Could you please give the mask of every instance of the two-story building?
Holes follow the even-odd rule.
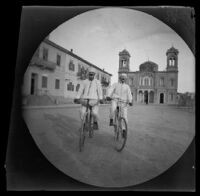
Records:
[[[27,69],[24,75],[24,79],[22,89],[23,98],[32,95],[38,96],[43,95],[47,95],[56,100],[61,100],[64,98],[68,98],[73,99],[75,96],[80,86],[81,81],[85,79],[87,75],[88,68],[92,66],[96,69],[96,76],[101,82],[103,90],[103,95],[106,96],[106,91],[110,83],[112,75],[97,66],[74,54],[73,50],[70,51],[60,46],[46,38],[40,45],[33,56]]]

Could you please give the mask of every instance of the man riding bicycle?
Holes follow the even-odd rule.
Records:
[[[88,79],[84,80],[80,87],[76,97],[74,100],[75,103],[80,103],[80,98],[82,101],[82,105],[80,111],[80,117],[82,121],[86,111],[86,104],[84,101],[84,100],[89,99],[89,105],[93,106],[92,107],[92,114],[94,118],[94,122],[93,127],[95,130],[98,130],[98,118],[99,104],[99,100],[101,103],[102,99],[102,88],[100,83],[99,80],[95,79],[95,69],[91,67],[89,69],[89,75]]]
[[[125,81],[127,79],[127,75],[123,73],[119,76],[119,81],[118,83],[114,83],[108,90],[107,95],[107,100],[112,100],[111,106],[110,111],[110,126],[113,126],[113,120],[115,113],[115,112],[117,105],[117,99],[114,98],[118,98],[125,102],[127,102],[131,107],[132,105],[132,96],[131,91],[129,85],[126,84]],[[127,122],[128,122],[127,111],[127,106],[124,102],[124,106],[122,110],[122,114],[126,121]],[[112,96],[112,99],[111,98]]]

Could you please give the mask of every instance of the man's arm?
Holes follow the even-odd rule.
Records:
[[[111,97],[115,88],[115,84],[112,85],[112,86],[108,88],[107,93],[107,97]]]
[[[127,94],[128,98],[129,103],[132,103],[133,98],[131,92],[130,88],[127,84],[127,86],[128,96]]]

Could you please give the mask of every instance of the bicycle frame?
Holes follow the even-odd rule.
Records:
[[[87,125],[87,131],[93,131],[92,128],[92,122],[93,118],[92,111],[92,106],[89,105],[89,99],[87,99],[86,110],[85,116],[84,120],[85,118],[85,122]]]
[[[93,107],[99,103],[97,102],[98,103],[93,106],[90,105],[89,103],[90,99],[86,99],[87,102],[86,107],[86,111],[85,116],[86,118],[89,114],[89,116],[92,121],[93,116],[92,111],[92,106]]]
[[[124,101],[118,98],[116,98],[112,99],[117,101],[117,106],[115,112],[115,122],[114,122],[116,125],[116,119],[117,121],[120,117],[124,116],[122,114],[122,108],[127,106],[128,104],[128,102],[126,101]],[[122,103],[126,104],[124,105],[126,106],[122,106]]]
[[[87,101],[85,105],[86,109],[86,111],[82,120],[82,125],[80,131],[80,136],[79,145],[80,151],[82,151],[84,144],[86,133],[87,132],[89,132],[89,137],[92,138],[93,136],[93,124],[94,120],[93,122],[94,117],[92,113],[92,107],[94,107],[89,104],[90,99],[86,99],[86,101]]]

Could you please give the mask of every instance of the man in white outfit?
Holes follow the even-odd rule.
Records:
[[[131,91],[129,85],[126,84],[125,81],[127,79],[127,75],[123,73],[119,77],[119,83],[115,83],[108,89],[107,96],[107,100],[111,100],[111,98],[119,98],[124,101],[129,103],[130,106],[132,106],[132,96]],[[113,99],[111,104],[110,113],[110,126],[113,126],[113,120],[115,112],[117,105],[117,100]],[[127,110],[127,106],[125,103],[122,108],[122,114],[125,119],[128,124]]]
[[[94,78],[95,74],[95,69],[91,67],[89,69],[89,75],[88,79],[84,80],[80,87],[75,99],[74,100],[75,103],[79,103],[81,98],[82,102],[83,103],[84,103],[83,99],[89,99],[89,105],[93,106],[92,107],[92,113],[94,117],[94,123],[93,125],[94,129],[98,130],[98,125],[97,121],[98,121],[99,101],[100,103],[102,100],[102,88],[100,83],[99,80],[98,80]],[[85,104],[82,104],[80,111],[80,116],[82,121],[86,111],[86,107]]]

